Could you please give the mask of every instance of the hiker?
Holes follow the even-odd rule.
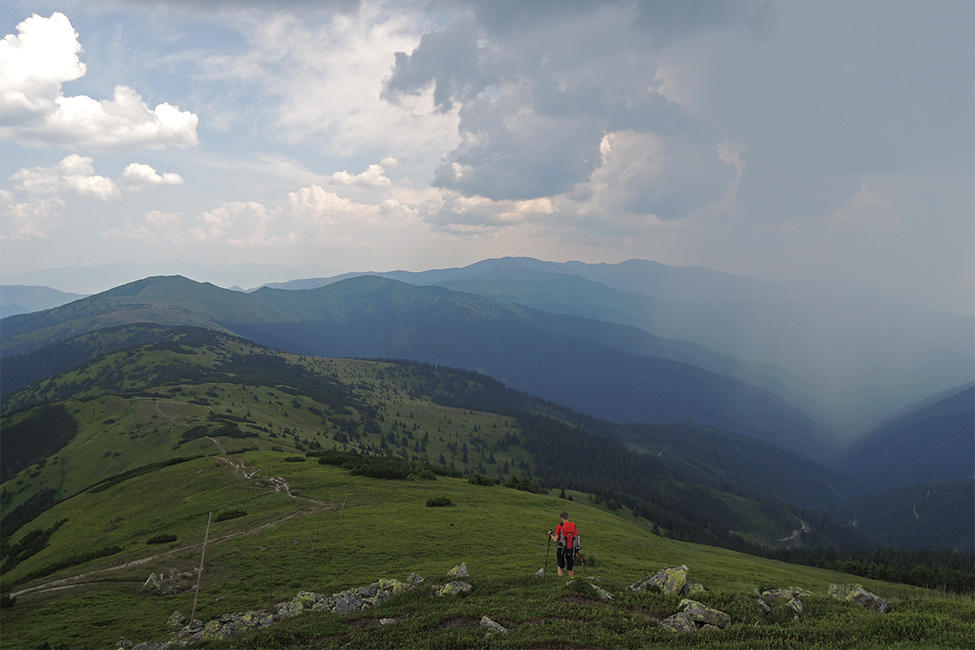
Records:
[[[548,533],[552,541],[556,541],[558,573],[559,577],[563,575],[563,569],[568,571],[570,579],[574,579],[574,559],[579,537],[578,530],[574,522],[568,520],[568,512],[562,511],[560,515],[562,521],[556,528],[554,532],[550,529]]]

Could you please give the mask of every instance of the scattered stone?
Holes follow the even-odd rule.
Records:
[[[866,608],[882,613],[888,613],[892,609],[889,602],[872,593],[867,591],[859,584],[848,584],[844,585],[834,584],[829,585],[828,595],[832,598],[852,602],[856,602]]]
[[[128,639],[123,637],[116,643],[116,650],[127,650],[133,646],[133,642]]]
[[[702,583],[687,581],[682,594],[688,597],[701,595],[706,593],[706,589]]]
[[[648,590],[655,591],[666,594],[683,594],[687,581],[688,566],[684,565],[668,567],[654,574],[649,574],[632,585],[630,589],[634,591],[644,591]]]
[[[544,578],[545,574],[545,572],[544,568],[540,568],[535,574],[536,577],[540,578]]]
[[[382,618],[378,620],[379,624],[379,625],[384,626],[395,624],[397,622],[396,619],[390,618]]]
[[[167,622],[168,626],[177,628],[182,629],[186,624],[186,618],[177,610],[172,613],[169,618]]]
[[[461,562],[461,563],[455,566],[448,571],[447,575],[460,578],[465,577],[469,577],[468,568],[465,562]]]
[[[152,572],[149,575],[143,586],[143,590],[154,592],[161,592],[163,575]]]
[[[408,583],[412,586],[423,582],[424,580],[423,576],[415,572],[411,572],[408,578]]]
[[[757,599],[757,603],[762,610],[767,614],[771,614],[772,610],[770,606],[763,600],[761,598]]]
[[[614,597],[612,593],[590,582],[589,584],[601,601],[607,601],[613,599]]]
[[[782,599],[787,600],[796,598],[812,596],[812,593],[804,589],[795,586],[782,589],[766,590],[756,595],[766,599]]]
[[[794,611],[794,620],[799,621],[801,617],[804,613],[804,606],[801,600],[797,598],[792,598],[788,600],[788,604]]]
[[[491,633],[506,634],[509,630],[486,616],[482,616],[480,623],[481,627],[487,628],[489,634]]]
[[[190,632],[195,632],[202,631],[204,627],[203,621],[196,619],[192,619],[184,628],[185,631]]]
[[[690,617],[694,622],[703,625],[712,625],[722,629],[730,625],[731,619],[729,615],[719,610],[708,607],[699,602],[688,599],[683,599],[679,605],[679,610]]]
[[[686,612],[679,612],[661,621],[659,625],[678,633],[697,632],[697,626],[691,617]]]
[[[165,642],[145,642],[134,646],[131,650],[168,650],[173,647],[171,643]]]
[[[450,596],[452,597],[461,595],[467,593],[472,589],[472,585],[466,582],[457,580],[447,583],[441,587],[438,593],[438,596]]]

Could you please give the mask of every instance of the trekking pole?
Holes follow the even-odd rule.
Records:
[[[200,581],[203,571],[205,554],[212,517],[212,510],[208,515],[208,520],[203,544],[201,554],[200,566],[199,566],[197,579],[193,603],[190,619],[191,623],[194,618],[197,605],[199,591]]]
[[[551,535],[550,532],[547,536],[548,540],[546,553],[546,557],[544,569],[547,573],[547,563],[548,561],[551,542]]]
[[[579,558],[583,568],[584,576],[586,578],[588,578],[587,570],[583,555],[582,555],[581,551],[578,551]]]

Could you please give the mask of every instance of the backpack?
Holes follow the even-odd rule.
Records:
[[[559,525],[558,543],[557,548],[571,548],[574,552],[578,552],[581,547],[581,540],[577,528],[573,522],[566,522]]]

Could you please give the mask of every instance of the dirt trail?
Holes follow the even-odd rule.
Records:
[[[22,594],[37,593],[86,586],[97,583],[77,582],[91,577],[138,566],[198,549],[203,546],[201,542],[172,549],[119,564],[81,573],[11,592],[12,598]],[[299,516],[303,516],[337,508],[336,504],[294,495],[287,480],[282,477],[268,477],[268,481],[275,492],[283,492],[293,499],[307,502],[313,504],[312,508],[297,511],[264,523],[257,527],[232,533],[209,540],[208,546],[252,535]],[[217,448],[221,455],[214,458],[230,465],[246,479],[253,480],[261,471],[255,467],[248,467],[242,460],[238,462],[227,456],[225,450],[218,440],[207,437]]]
[[[800,534],[810,532],[811,529],[805,521],[800,519],[801,527],[798,529],[794,529],[791,535],[783,538],[779,539],[780,542],[797,541],[800,539]]]
[[[202,542],[183,546],[159,553],[103,568],[81,573],[11,592],[12,597],[29,593],[37,593],[83,586],[96,583],[72,583],[95,576],[142,565],[183,553],[193,551],[202,547]],[[262,524],[253,528],[210,539],[207,544],[209,546],[252,535],[296,517],[308,515],[327,510],[337,509],[334,504],[323,504],[323,506],[315,509],[297,511]]]

